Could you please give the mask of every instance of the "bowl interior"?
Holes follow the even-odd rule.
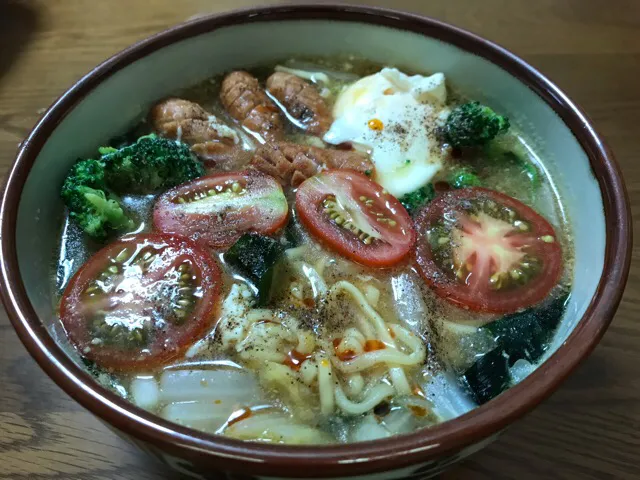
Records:
[[[444,72],[448,79],[470,96],[484,101],[507,114],[520,129],[528,133],[544,165],[551,173],[563,201],[564,219],[570,223],[575,249],[575,264],[573,290],[567,312],[550,351],[555,351],[565,340],[585,312],[595,292],[603,270],[605,245],[605,221],[601,191],[591,169],[587,156],[570,130],[553,110],[532,90],[515,77],[486,59],[439,40],[414,33],[387,27],[360,23],[310,20],[294,20],[253,23],[221,28],[186,38],[158,49],[154,47],[146,56],[131,54],[131,63],[109,75],[95,88],[82,97],[78,96],[76,107],[63,118],[43,146],[26,181],[19,204],[16,238],[19,267],[29,299],[43,324],[57,337],[52,277],[54,253],[59,239],[63,206],[59,198],[59,189],[68,168],[77,158],[94,155],[97,147],[116,135],[124,132],[142,117],[153,103],[164,96],[220,72],[260,64],[298,55],[355,54],[382,63],[424,72]],[[68,353],[72,350],[63,336],[57,339]]]

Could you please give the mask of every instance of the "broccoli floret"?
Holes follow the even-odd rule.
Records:
[[[432,184],[428,184],[420,188],[403,196],[399,200],[408,212],[412,215],[424,205],[430,202],[435,197],[435,191]]]
[[[462,167],[457,170],[453,171],[449,176],[448,181],[451,186],[456,189],[475,186],[480,186],[481,182],[477,175],[468,168]]]
[[[82,186],[78,188],[78,192],[82,201],[83,210],[73,209],[70,214],[79,224],[86,233],[96,238],[104,238],[107,234],[107,228],[118,230],[126,227],[131,228],[135,225],[126,215],[117,200],[107,198],[104,191]],[[76,202],[76,206],[80,206],[80,202]]]
[[[100,156],[97,160],[93,159],[80,160],[71,168],[62,188],[61,195],[69,209],[71,217],[76,220],[87,234],[99,240],[104,239],[111,228],[115,230],[133,226],[133,222],[127,217],[117,200],[113,198],[113,192],[122,193],[146,193],[174,186],[204,175],[204,167],[191,153],[188,146],[153,135],[139,137],[135,143],[118,149],[110,147],[99,147]]]
[[[105,180],[104,164],[101,160],[87,159],[83,160],[79,159],[71,168],[68,173],[63,186],[62,193],[63,198],[72,193],[74,188],[80,185],[87,186],[99,189],[103,189],[106,187]]]
[[[194,179],[205,174],[204,167],[194,156],[187,145],[157,136],[154,134],[141,137],[134,143],[118,149],[110,148],[100,148],[101,158],[105,165],[105,177],[108,187],[119,193],[143,193],[152,192],[162,188],[168,188]]]
[[[469,102],[461,105],[455,108],[449,116],[443,129],[443,139],[454,147],[469,147],[485,145],[496,137],[498,134],[506,132],[510,126],[508,118],[502,116],[495,113],[492,109],[477,102]]]
[[[134,226],[132,222],[125,214],[117,200],[107,198],[104,189],[106,188],[105,181],[104,163],[100,160],[86,159],[78,162],[72,167],[62,187],[61,196],[69,209],[70,215],[88,235],[100,240],[105,238],[109,229],[117,229]]]

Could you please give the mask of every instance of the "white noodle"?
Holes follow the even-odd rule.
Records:
[[[330,292],[333,296],[342,291],[344,291],[350,294],[356,301],[356,302],[362,311],[369,319],[375,328],[380,339],[387,344],[393,344],[393,340],[387,330],[384,320],[380,316],[371,306],[360,290],[351,283],[343,280],[335,283],[331,288]]]
[[[395,324],[390,324],[389,327],[396,337],[404,343],[408,347],[415,352],[422,353],[423,359],[426,354],[426,350],[424,344],[420,338],[412,332],[399,325]]]
[[[381,317],[369,303],[360,290],[351,283],[346,281],[338,281],[331,287],[330,294],[335,296],[341,291],[350,294],[367,318],[358,318],[361,329],[365,331],[365,335],[380,339],[385,345],[386,349],[362,353],[352,360],[345,362],[337,360],[336,368],[345,373],[353,373],[367,369],[377,363],[383,363],[396,366],[390,367],[390,376],[396,390],[400,394],[409,394],[411,390],[405,372],[400,366],[415,366],[423,362],[426,353],[423,345],[421,349],[414,347],[411,355],[404,354],[399,351],[394,340],[389,332],[389,328]],[[375,329],[375,336],[371,331]]]
[[[362,375],[358,373],[350,375],[344,377],[346,382],[345,387],[349,395],[349,396],[353,397],[359,394],[364,390],[365,384],[364,379]]]
[[[424,351],[415,351],[408,355],[388,348],[386,349],[363,353],[352,360],[342,362],[338,359],[332,359],[334,364],[338,370],[344,373],[354,373],[363,371],[379,364],[388,364],[402,366],[415,366],[421,364],[424,360]]]
[[[301,379],[307,386],[311,386],[316,380],[318,375],[318,368],[316,362],[311,360],[309,361],[305,361],[301,366],[299,371]]]
[[[335,400],[331,368],[331,363],[322,355],[317,355],[318,375],[318,382],[321,410],[324,415],[330,415],[334,410]]]
[[[303,288],[310,288],[315,299],[335,300],[336,295],[346,294],[360,311],[354,316],[354,325],[345,329],[338,345],[334,346],[330,339],[317,338],[314,332],[303,329],[294,317],[268,309],[252,309],[235,318],[229,318],[220,325],[224,348],[231,348],[252,368],[258,370],[260,381],[270,388],[276,388],[311,421],[317,407],[323,415],[331,415],[337,408],[347,415],[358,415],[369,411],[384,399],[395,394],[410,395],[412,390],[403,367],[416,367],[425,361],[426,349],[420,338],[400,325],[387,324],[372,305],[379,302],[380,290],[370,284],[364,287],[365,293],[348,281],[338,281],[329,288],[322,275],[327,264],[325,257],[312,261],[308,246],[287,250],[287,256],[297,276],[304,277],[307,287],[303,287],[302,279],[296,282],[296,295],[305,298]],[[305,360],[297,371],[284,364],[292,349],[303,355],[314,355],[313,359]],[[381,350],[366,351],[366,343],[375,340],[384,344]],[[348,352],[351,360],[340,360],[339,355]]]
[[[396,391],[399,395],[407,395],[411,394],[411,388],[409,384],[408,380],[404,371],[401,367],[394,367],[390,369],[390,376],[393,384]]]
[[[298,331],[297,333],[298,343],[296,349],[298,352],[304,355],[311,354],[315,348],[316,345],[314,336],[312,332],[308,331]]]
[[[335,394],[336,403],[343,412],[353,415],[359,415],[368,412],[386,398],[394,394],[394,388],[386,383],[381,383],[370,390],[361,402],[353,402],[348,399],[344,393],[340,385],[336,385]]]

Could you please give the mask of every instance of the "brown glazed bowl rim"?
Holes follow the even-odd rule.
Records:
[[[219,469],[253,474],[304,477],[348,476],[405,467],[448,455],[499,432],[550,395],[596,345],[611,321],[622,296],[629,269],[632,242],[630,208],[619,168],[611,153],[582,111],[559,88],[521,59],[499,46],[466,31],[423,16],[372,7],[322,4],[269,6],[203,17],[175,27],[144,40],[111,57],[77,82],[50,107],[21,146],[7,181],[0,208],[1,295],[9,316],[20,338],[31,354],[52,379],[72,397],[104,421],[131,436],[155,445],[177,457],[186,457]],[[138,408],[102,387],[70,360],[43,327],[28,299],[18,266],[15,231],[19,201],[28,174],[46,140],[64,117],[87,95],[113,73],[169,44],[223,27],[250,23],[299,19],[355,22],[391,27],[435,38],[475,54],[499,66],[524,83],[554,110],[571,130],[588,157],[602,193],[607,234],[603,274],[587,311],[563,345],[526,379],[493,400],[462,416],[429,429],[387,439],[346,445],[297,447],[249,443],[199,432],[173,424]]]

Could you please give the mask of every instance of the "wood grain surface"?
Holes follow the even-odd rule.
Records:
[[[544,72],[587,111],[616,154],[624,173],[634,212],[635,225],[640,227],[640,0],[381,0],[367,3],[420,12],[474,31],[507,47]],[[447,479],[640,479],[640,268],[640,250],[634,246],[632,270],[625,296],[614,322],[596,351],[551,399],[513,427],[495,443],[443,476]],[[12,161],[18,144],[48,104],[93,66],[133,42],[192,16],[255,4],[252,0],[42,0],[22,1],[0,0],[0,175],[4,175]],[[175,477],[120,439],[54,385],[27,354],[2,311],[0,315],[0,478],[15,480],[157,480]]]

